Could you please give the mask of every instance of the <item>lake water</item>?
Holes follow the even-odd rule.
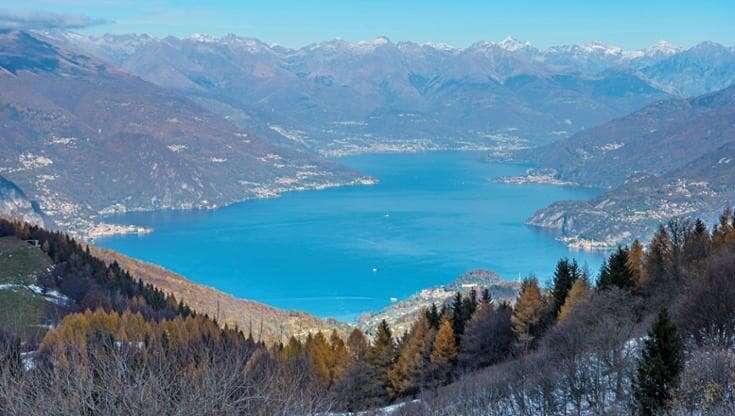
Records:
[[[123,235],[98,240],[97,244],[164,267],[195,281],[243,298],[252,299],[283,308],[302,310],[321,316],[349,320],[364,312],[380,309],[393,299],[405,297],[423,288],[449,282],[463,272],[475,268],[493,270],[509,280],[533,273],[543,281],[548,280],[557,259],[572,256],[596,273],[603,258],[599,254],[571,251],[548,234],[523,224],[536,209],[558,200],[590,198],[596,194],[594,190],[544,185],[510,185],[494,183],[491,179],[499,176],[523,174],[525,166],[488,163],[481,153],[464,152],[364,155],[339,159],[344,163],[379,180],[377,185],[289,193],[274,199],[248,201],[213,211],[181,211],[126,214],[109,218],[111,222],[151,227],[155,232],[145,235]]]

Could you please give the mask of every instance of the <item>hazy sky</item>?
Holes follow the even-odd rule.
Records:
[[[394,40],[443,42],[455,46],[465,46],[478,40],[499,40],[510,35],[542,47],[567,43],[581,43],[597,40],[632,49],[646,46],[664,39],[681,46],[688,46],[705,39],[729,45],[735,44],[735,0],[663,1],[659,0],[513,1],[488,0],[480,1],[388,0],[253,1],[245,0],[202,1],[192,0],[152,0],[140,1],[118,0],[2,0],[2,13],[25,16],[36,14],[67,14],[78,20],[82,14],[97,22],[106,21],[115,23],[99,24],[79,31],[102,33],[146,32],[158,36],[172,35],[183,36],[197,32],[219,35],[230,33],[253,37],[291,47],[339,37],[348,40],[365,40],[384,34]]]

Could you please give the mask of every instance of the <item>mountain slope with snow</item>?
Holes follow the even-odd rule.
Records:
[[[656,63],[678,51],[664,44],[641,51],[628,51],[599,43],[539,49],[529,43],[509,37],[499,42],[482,41],[465,48],[409,42],[394,42],[384,36],[369,41],[349,42],[338,39],[311,44],[297,49],[284,48],[253,39],[230,35],[219,38],[201,35],[156,39],[141,35],[108,35],[83,39],[65,34],[49,34],[58,42],[82,49],[114,63],[152,83],[190,95],[202,105],[243,125],[259,122],[297,133],[308,146],[329,153],[339,154],[341,149],[369,149],[392,143],[421,141],[430,147],[492,147],[504,140],[529,141],[531,145],[550,141],[634,111],[668,95],[637,74],[642,65]]]

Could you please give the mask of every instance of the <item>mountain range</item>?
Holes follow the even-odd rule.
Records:
[[[263,138],[202,107],[191,99],[171,90],[157,86],[101,60],[53,45],[37,34],[14,31],[0,32],[0,124],[4,128],[0,140],[0,173],[15,184],[64,230],[82,232],[100,222],[100,215],[139,210],[214,207],[253,197],[272,196],[286,190],[316,188],[351,183],[357,180],[357,174],[306,149],[300,144],[284,138],[279,141]]]
[[[644,50],[628,51],[600,43],[539,48],[511,37],[499,42],[481,41],[464,48],[409,42],[394,42],[384,37],[362,42],[331,40],[293,49],[233,35],[217,38],[205,35],[157,38],[145,34],[88,36],[69,32],[0,32],[0,121],[5,129],[0,145],[10,150],[0,155],[0,171],[62,229],[82,233],[103,221],[104,215],[128,211],[179,208],[211,208],[249,198],[274,196],[282,191],[371,182],[327,157],[367,152],[451,149],[483,149],[503,158],[509,155],[550,169],[559,180],[611,189],[624,183],[630,175],[670,173],[730,141],[732,90],[725,88],[735,81],[735,49],[707,41],[683,50],[662,42]]]
[[[712,91],[735,81],[735,53],[732,48],[706,42],[683,51],[664,42],[643,50],[629,51],[599,43],[560,46],[541,49],[509,37],[501,42],[482,41],[461,49],[445,45],[394,42],[382,36],[371,41],[351,42],[337,39],[293,49],[233,35],[217,38],[200,34],[185,38],[168,37],[161,39],[145,35],[116,35],[88,36],[66,33],[46,33],[54,42],[106,60],[152,83],[187,94],[206,107],[244,126],[261,120],[264,134],[280,134],[302,140],[313,148],[329,155],[389,149],[399,143],[415,147],[496,148],[522,142],[531,145],[548,142],[627,114],[653,102],[673,96],[698,94]],[[701,67],[712,68],[702,75]]]

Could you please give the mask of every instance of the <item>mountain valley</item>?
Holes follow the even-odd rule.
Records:
[[[21,32],[0,32],[0,122],[5,127],[0,144],[5,151],[0,156],[0,173],[12,181],[62,229],[82,235],[101,222],[102,215],[138,210],[211,208],[254,197],[271,197],[288,190],[313,189],[367,181],[357,174],[286,140],[274,142],[238,127],[179,94],[153,85],[99,60],[52,46],[39,36]]]

